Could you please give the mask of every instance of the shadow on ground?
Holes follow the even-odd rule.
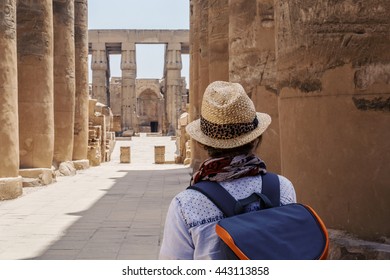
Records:
[[[89,207],[87,211],[67,214],[81,217],[69,227],[59,240],[50,245],[44,253],[33,259],[45,259],[68,260],[83,259],[95,260],[102,259],[106,260],[151,259],[157,259],[165,220],[166,212],[170,202],[173,197],[188,186],[190,178],[190,168],[181,168],[177,169],[138,171],[120,170],[117,177],[113,178],[114,184],[109,189],[101,189],[105,194],[95,203]]]

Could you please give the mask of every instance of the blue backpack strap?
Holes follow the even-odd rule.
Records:
[[[237,203],[233,196],[231,196],[229,192],[220,185],[219,183],[210,181],[201,181],[187,188],[188,189],[192,189],[200,192],[204,195],[218,207],[227,217],[234,216],[235,214],[234,210]]]
[[[278,175],[270,172],[265,173],[267,174],[262,175],[262,194],[264,194],[271,202],[273,206],[280,206],[280,183]]]

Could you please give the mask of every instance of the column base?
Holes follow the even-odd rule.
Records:
[[[22,177],[18,176],[19,177],[1,178],[0,179],[0,200],[5,200],[14,199],[18,197],[23,194],[22,185]]]
[[[23,187],[28,187],[37,186],[48,185],[52,183],[56,182],[56,175],[54,171],[53,173],[53,170],[49,168],[31,168],[27,169],[20,169],[19,171],[19,175],[23,177]]]
[[[73,160],[73,163],[76,170],[84,170],[89,168],[90,166],[89,160],[87,159],[83,159],[81,160]]]

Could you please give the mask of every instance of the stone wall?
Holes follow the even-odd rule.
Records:
[[[200,105],[205,87],[215,79],[242,83],[258,110],[270,114],[273,121],[263,138],[263,142],[258,152],[267,164],[268,170],[281,173],[290,179],[296,188],[298,200],[311,205],[317,210],[329,228],[343,231],[361,240],[388,242],[390,231],[387,215],[390,211],[390,171],[389,167],[390,157],[389,130],[390,70],[390,28],[390,2],[385,0],[373,0],[369,1],[351,0],[334,1],[330,0],[311,1],[279,0],[251,0],[209,1],[190,0],[190,55],[191,63],[190,76],[190,121],[200,117]],[[192,146],[192,166],[195,170],[207,156],[193,141]],[[216,64],[222,67],[218,75],[214,73]],[[228,38],[228,46],[223,38]]]

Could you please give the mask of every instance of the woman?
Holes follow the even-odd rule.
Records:
[[[243,199],[255,192],[261,192],[262,186],[262,179],[261,175],[266,173],[266,164],[253,153],[261,142],[262,135],[271,122],[271,118],[268,114],[256,112],[254,105],[240,84],[218,81],[212,83],[206,88],[203,98],[201,112],[201,118],[188,124],[186,128],[187,133],[195,140],[203,145],[208,152],[210,158],[203,162],[197,172],[192,176],[191,185],[203,180],[216,181],[226,189],[235,199]],[[215,232],[215,224],[224,217],[221,211],[208,199],[202,194],[194,190],[185,190],[174,197],[168,210],[160,253],[160,259],[221,259],[223,255],[220,249],[219,239]],[[295,191],[291,182],[283,176],[278,175],[280,183],[280,204],[296,203]],[[246,211],[258,210],[259,205],[254,202]]]

